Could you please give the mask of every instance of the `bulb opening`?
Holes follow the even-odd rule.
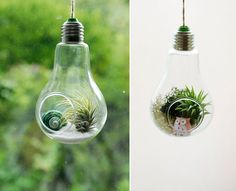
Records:
[[[169,91],[164,90],[166,89],[160,90],[164,92],[162,93],[158,92],[155,97],[152,103],[152,112],[155,124],[167,133],[167,134],[172,135],[178,137],[183,137],[189,136],[199,131],[208,125],[212,117],[212,103],[210,100],[208,93],[195,87],[191,87],[185,86],[185,88],[174,87]]]
[[[44,130],[50,134],[60,134],[69,129],[73,126],[72,125],[65,116],[65,113],[72,108],[74,111],[74,107],[70,99],[60,93],[52,93],[48,95],[40,102],[39,109],[38,118]]]
[[[171,104],[167,110],[166,117],[167,115],[167,120],[170,127],[174,130],[175,130],[176,126],[176,124],[178,128],[178,125],[182,125],[184,124],[177,124],[180,123],[181,123],[181,118],[185,123],[186,128],[187,126],[187,131],[185,135],[187,135],[196,129],[200,126],[204,118],[204,110],[200,104],[196,101],[190,98],[183,98],[175,101]],[[187,104],[191,107],[187,108],[190,110],[182,111],[180,113],[179,109],[181,109],[181,106],[185,104],[185,106]],[[185,115],[189,113],[193,111],[194,111],[190,118],[190,115]],[[198,114],[196,118],[194,115],[194,113],[197,113]],[[176,113],[180,114],[181,115],[176,115]]]

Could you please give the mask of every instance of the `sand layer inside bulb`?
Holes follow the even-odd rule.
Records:
[[[59,141],[59,142],[71,144],[76,143],[82,142],[90,139],[97,135],[99,131],[98,130],[96,127],[92,127],[90,131],[86,132],[79,132],[76,128],[74,124],[68,123],[67,125],[60,130],[55,132],[55,133],[50,134],[50,137]]]

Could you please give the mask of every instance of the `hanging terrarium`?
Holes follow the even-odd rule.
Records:
[[[168,59],[167,71],[153,97],[151,105],[151,111],[155,124],[168,134],[176,136],[188,136],[201,129],[207,126],[211,120],[213,111],[213,107],[211,98],[201,79],[199,68],[199,63],[198,52],[194,47],[194,36],[191,32],[188,26],[185,25],[185,1],[183,0],[183,24],[179,29],[175,37],[174,48],[169,51]]]
[[[53,73],[48,83],[42,91],[38,99],[36,110],[36,118],[39,125],[43,132],[49,137],[59,142],[72,144],[73,143],[79,143],[90,139],[96,136],[102,129],[105,123],[107,115],[107,110],[104,98],[102,94],[93,79],[90,71],[89,54],[89,50],[88,46],[84,41],[84,29],[82,24],[74,17],[74,10],[75,4],[73,0],[72,0],[71,13],[71,17],[62,25],[62,42],[57,45],[55,53],[55,60]]]

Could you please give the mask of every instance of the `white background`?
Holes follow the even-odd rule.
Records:
[[[168,50],[172,46],[173,36],[177,29],[181,23],[181,0],[176,1],[170,0],[161,1],[159,0],[131,0],[131,86],[131,183],[132,191],[236,191],[236,75],[236,1],[232,0],[226,0],[222,1],[216,0],[186,0],[186,21],[195,35],[195,44],[200,53],[200,62],[201,72],[206,85],[210,91],[214,100],[215,108],[214,118],[210,126],[198,134],[188,138],[174,138],[166,135],[157,128],[152,121],[149,110],[150,102],[152,96],[164,72]]]

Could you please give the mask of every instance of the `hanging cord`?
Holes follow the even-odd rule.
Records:
[[[63,25],[61,30],[62,42],[68,44],[76,44],[80,42],[83,42],[84,38],[84,28],[82,24],[75,18],[75,0],[71,0],[71,8],[70,17]]]
[[[183,23],[182,24],[179,28],[179,29],[176,35],[175,36],[174,48],[177,50],[182,51],[190,51],[194,49],[194,36],[191,32],[188,26],[185,25],[185,0],[182,0],[183,5],[182,14]]]
[[[71,13],[70,17],[73,18],[75,18],[75,0],[71,0]]]
[[[183,26],[185,26],[185,0],[183,0]]]

